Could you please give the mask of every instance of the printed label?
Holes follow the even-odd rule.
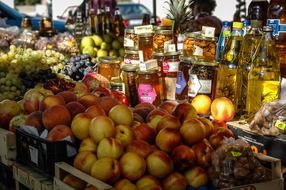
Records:
[[[139,84],[138,91],[139,102],[141,103],[144,102],[153,103],[155,100],[157,95],[155,89],[149,84]]]
[[[262,84],[262,93],[261,95],[263,105],[264,103],[272,101],[278,99],[279,85],[279,81],[263,81]]]
[[[124,38],[124,47],[134,47],[134,41],[128,38]]]
[[[38,165],[38,149],[30,145],[29,144],[29,149],[31,161],[37,165]]]
[[[177,43],[177,47],[178,51],[183,50],[183,43]]]
[[[142,26],[138,26],[134,27],[134,30],[135,34],[141,34],[152,33],[153,31],[153,26],[151,25],[146,25]]]
[[[267,25],[272,27],[273,29],[273,36],[278,37],[279,35],[279,33],[285,33],[286,31],[286,24],[280,24],[280,19],[267,19]]]
[[[166,77],[165,78],[165,85],[166,97],[164,97],[168,100],[176,100],[175,96],[176,92],[176,78]]]
[[[140,64],[140,61],[138,60],[134,60],[127,58],[125,58],[124,61],[125,64]]]
[[[201,87],[200,81],[199,80],[197,76],[198,75],[190,74],[190,78],[188,84],[189,88],[188,89],[188,96],[191,97],[195,97],[199,91]]]
[[[182,71],[178,71],[177,75],[176,88],[176,94],[181,94],[186,86],[187,85],[184,75]]]
[[[212,37],[210,38],[214,37],[215,33],[215,28],[214,27],[202,26],[202,35],[206,37]]]
[[[171,43],[172,45],[172,40],[167,40],[169,41],[165,41],[164,44],[164,53],[168,52],[168,47]]]
[[[194,45],[195,51],[194,49],[193,55],[198,56],[203,56],[203,49],[201,47]]]
[[[212,86],[212,80],[199,80],[201,87],[199,90],[199,93],[206,94],[211,94]]]
[[[165,73],[174,72],[178,72],[179,66],[179,62],[165,62],[164,60],[163,65],[163,72]]]

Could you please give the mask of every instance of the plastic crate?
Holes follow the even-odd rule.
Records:
[[[74,158],[76,154],[77,149],[75,145],[67,141],[63,141],[53,142],[46,140],[34,135],[30,134],[20,128],[16,130],[16,139],[17,155],[16,159],[18,162],[31,167],[44,173],[47,174],[52,178],[54,175],[54,170],[55,166],[54,166],[56,162],[64,161],[68,163],[72,163]]]

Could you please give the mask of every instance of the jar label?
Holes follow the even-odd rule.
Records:
[[[153,85],[147,84],[139,84],[138,89],[138,93],[139,101],[140,103],[144,102],[153,103],[155,100],[157,95],[155,89],[151,86]]]
[[[211,94],[212,86],[212,80],[199,80],[200,84],[201,84],[201,88],[199,89],[199,93],[206,94]]]
[[[176,78],[174,77],[165,77],[165,87],[166,97],[164,97],[168,100],[176,100],[175,96],[176,92]]]
[[[134,47],[134,41],[133,40],[128,38],[124,38],[124,47]]]
[[[163,64],[163,72],[165,73],[174,72],[178,72],[179,68],[179,62],[170,62],[164,61]]]
[[[124,63],[127,64],[140,64],[140,61],[139,60],[135,60],[128,58],[124,58]]]
[[[167,40],[169,41],[165,41],[164,44],[164,53],[168,52],[168,46],[172,44],[172,40]]]
[[[280,32],[281,34],[282,32],[285,33],[286,31],[286,24],[280,24],[280,19],[267,19],[267,24],[268,26],[272,26],[273,30],[273,36],[278,37]]]
[[[201,84],[197,76],[198,75],[190,74],[190,76],[188,84],[189,88],[188,89],[188,96],[191,97],[195,97],[199,91],[201,87]]]
[[[200,47],[196,45],[194,45],[195,50],[193,51],[193,55],[196,56],[203,56],[203,48]]]
[[[184,89],[187,85],[184,75],[182,71],[178,71],[177,75],[176,88],[176,94],[180,94],[182,93]]]

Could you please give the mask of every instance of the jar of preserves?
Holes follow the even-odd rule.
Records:
[[[165,57],[164,53],[153,53],[153,59],[156,59],[157,61],[158,66],[160,71],[161,71],[162,74],[163,70],[163,62]]]
[[[188,83],[190,77],[190,73],[192,64],[191,63],[191,59],[188,59],[188,57],[185,57],[181,56],[180,58],[179,69],[177,73],[176,88],[176,100],[184,102],[184,101],[188,101],[189,97],[188,96],[188,92],[189,88]]]
[[[136,106],[138,103],[138,97],[136,79],[137,77],[138,65],[131,64],[127,64],[122,66],[122,76],[125,88],[125,94],[128,99],[129,102],[132,107]]]
[[[125,29],[124,34],[124,48],[127,49],[137,50],[138,48],[138,36],[139,35],[135,34],[134,29]]]
[[[183,48],[183,55],[187,57],[191,56],[192,57],[197,61],[208,62],[215,62],[216,48],[216,38],[214,37],[206,37],[202,36],[200,32],[192,32],[194,33],[189,33],[185,34],[185,36]]]
[[[153,69],[155,70],[142,71],[138,71],[137,79],[138,87],[138,95],[139,103],[146,102],[151,103],[158,106],[161,102],[161,93],[160,95],[161,89],[161,85],[159,80],[160,74],[159,70],[157,69]]]
[[[99,58],[99,62],[98,73],[105,77],[109,80],[111,80],[113,78],[118,78],[120,75],[120,59],[116,57],[104,56],[106,57],[101,57]]]
[[[135,50],[125,50],[124,63],[127,64],[138,64],[140,63],[139,56],[139,52]]]
[[[143,34],[140,34],[139,37],[139,42],[138,46],[139,50],[143,52],[143,57],[144,61],[148,61],[148,60],[152,59],[153,49],[153,33],[147,33]]]
[[[168,51],[168,45],[173,43],[173,35],[172,30],[155,30],[155,33],[153,39],[153,51],[157,53],[163,53]]]

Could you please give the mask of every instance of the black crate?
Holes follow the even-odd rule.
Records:
[[[77,147],[73,144],[67,141],[52,142],[34,135],[30,134],[20,128],[16,130],[16,137],[17,155],[16,160],[18,162],[31,167],[45,174],[52,178],[54,175],[54,168],[55,162],[63,161],[71,164],[72,163],[76,153]],[[72,150],[73,154],[70,153],[70,150]]]
[[[15,182],[13,178],[13,172],[11,167],[7,166],[0,162],[0,183],[6,187],[7,189],[11,189],[15,186]],[[0,189],[2,188],[1,186]]]

